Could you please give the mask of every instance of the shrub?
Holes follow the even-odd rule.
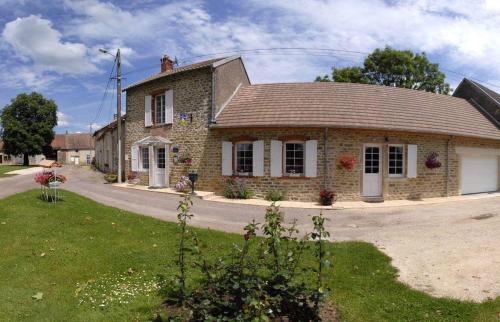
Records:
[[[314,231],[299,239],[295,221],[290,227],[283,226],[283,214],[278,207],[273,204],[268,208],[265,217],[265,223],[261,225],[253,221],[245,227],[241,245],[234,245],[232,252],[213,262],[208,262],[202,251],[204,247],[194,232],[186,228],[186,222],[194,216],[188,211],[192,201],[186,197],[180,203],[178,221],[180,236],[178,247],[177,274],[173,281],[167,282],[162,280],[163,293],[167,295],[167,301],[171,306],[175,303],[191,315],[187,321],[320,321],[320,306],[326,294],[323,288],[323,274],[331,263],[326,259],[329,255],[325,250],[325,240],[329,235],[324,226],[325,219],[321,214],[313,217]],[[301,267],[303,252],[313,246],[316,262],[314,266]],[[190,288],[191,283],[186,283],[189,274],[196,274],[197,287]],[[314,282],[305,283],[303,273],[314,275]],[[186,270],[189,264],[199,271]],[[259,231],[265,238],[255,238]],[[309,243],[309,238],[315,242]]]
[[[268,191],[265,197],[266,200],[275,202],[284,200],[285,194],[284,192],[279,190],[272,189]]]
[[[320,193],[320,201],[321,205],[327,206],[332,205],[333,201],[334,201],[335,195],[332,191],[326,190],[322,190]]]
[[[249,199],[254,196],[254,192],[247,187],[244,182],[243,182],[237,178],[229,178],[225,180],[224,185],[225,183],[224,195],[226,198],[233,199]]]

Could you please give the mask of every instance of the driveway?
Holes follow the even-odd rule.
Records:
[[[360,240],[373,243],[382,251],[393,259],[393,263],[400,271],[399,279],[412,287],[429,293],[435,296],[444,296],[477,301],[500,296],[500,202],[500,197],[483,199],[448,202],[438,204],[413,206],[325,211],[324,213],[329,219],[327,226],[334,241]],[[103,183],[102,175],[83,168],[68,167],[62,170],[69,179],[64,188],[111,206],[169,221],[175,221],[179,196],[143,191],[117,188]],[[265,210],[264,206],[235,205],[195,199],[193,225],[200,227],[240,233],[245,225],[254,218],[259,222],[263,221]],[[32,188],[37,188],[31,176],[17,176],[0,180],[0,198]],[[286,222],[297,218],[299,229],[303,232],[311,230],[310,216],[317,214],[317,210],[290,208],[283,208]]]

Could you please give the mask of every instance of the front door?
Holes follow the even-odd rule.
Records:
[[[382,194],[382,184],[381,161],[382,154],[381,151],[381,146],[376,144],[365,144],[364,149],[364,155],[363,178],[363,197],[380,197]]]
[[[166,185],[166,149],[164,148],[156,147],[154,148],[155,154],[155,184],[153,184],[157,187],[165,187]]]

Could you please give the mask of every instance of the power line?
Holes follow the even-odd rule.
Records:
[[[105,90],[101,99],[101,101],[96,115],[94,119],[91,123],[96,123],[100,116],[104,105],[105,100],[107,96],[109,85],[111,83],[112,77],[116,63],[116,59],[114,62],[108,78]]]
[[[360,51],[350,50],[330,48],[294,47],[274,47],[270,48],[263,48],[247,49],[224,51],[206,54],[187,57],[180,60],[180,63],[184,64],[190,61],[197,59],[216,56],[234,54],[267,55],[286,55],[284,56],[301,55],[333,57],[342,58],[351,61],[356,61],[352,57],[349,58],[341,55],[368,55],[371,53]],[[450,73],[458,75],[462,77],[468,78],[492,87],[500,88],[500,85],[494,84],[488,82],[465,74],[457,71],[441,67],[440,70]],[[129,71],[129,72],[122,74],[126,75],[155,68],[158,66],[154,65]],[[290,53],[290,51],[305,51],[305,53]],[[274,51],[285,51],[285,53],[268,53]]]

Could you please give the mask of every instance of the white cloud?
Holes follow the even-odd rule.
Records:
[[[50,21],[34,15],[17,19],[6,24],[2,34],[3,40],[10,44],[18,56],[26,61],[33,61],[35,72],[55,72],[61,74],[87,74],[99,71],[95,65],[89,60],[87,47],[83,43],[67,42],[63,42],[61,33],[54,29]]]
[[[66,127],[70,125],[69,117],[67,115],[60,111],[58,111],[57,114],[58,122],[58,126],[62,127]]]

